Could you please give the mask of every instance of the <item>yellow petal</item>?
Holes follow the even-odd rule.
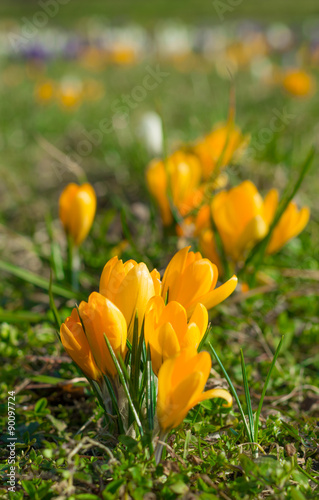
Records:
[[[80,304],[79,309],[85,330],[86,336],[97,365],[102,372],[113,377],[117,374],[117,371],[105,341],[104,334],[108,337],[116,356],[124,356],[126,347],[126,342],[127,328],[125,318],[119,309],[109,300],[97,292],[93,292],[89,297],[88,303],[82,302]]]
[[[213,389],[205,392],[200,395],[196,402],[192,401],[193,405],[194,405],[204,400],[218,398],[224,399],[227,403],[222,406],[227,407],[231,407],[233,402],[231,394],[226,390],[222,389]]]
[[[190,323],[183,338],[180,341],[180,345],[181,349],[190,348],[198,349],[198,347],[202,338],[201,332],[198,326],[194,323]]]
[[[146,265],[143,262],[133,267],[122,281],[119,291],[114,298],[114,302],[122,312],[127,322],[128,332],[128,339],[132,341],[135,317],[137,312],[138,317],[139,333],[141,330],[147,304],[150,298],[155,295],[154,284]]]
[[[267,194],[264,199],[264,219],[267,224],[270,225],[274,219],[275,213],[277,209],[279,198],[279,194],[277,190],[275,189],[271,189]]]
[[[169,290],[169,295],[173,295],[172,296],[171,300],[174,300],[175,291],[174,290],[177,285],[179,276],[181,275],[184,269],[186,263],[188,252],[191,246],[189,246],[182,249],[175,254],[169,263],[164,274],[162,284],[162,296],[165,301],[168,290]]]
[[[238,283],[238,279],[234,274],[228,281],[219,287],[211,291],[204,296],[198,299],[208,310],[225,300],[234,291]],[[196,304],[192,303],[187,310],[189,317],[195,309]]]
[[[199,303],[198,303],[195,308],[190,318],[189,323],[194,323],[198,326],[200,334],[200,340],[204,335],[207,329],[208,323],[208,313],[206,308],[203,304]]]
[[[102,375],[95,362],[88,342],[84,332],[76,309],[73,309],[71,314],[61,326],[60,331],[61,341],[65,349],[71,358],[80,368],[87,377],[93,380],[99,380],[102,376]]]
[[[160,278],[160,274],[155,268],[150,274],[153,281],[155,295],[161,295],[161,291],[162,285]]]
[[[193,302],[199,302],[199,298],[203,296],[210,291],[217,279],[218,272],[216,266],[207,259],[201,259],[190,264],[179,278],[175,286],[171,290],[169,297],[169,300],[176,300],[182,304],[187,309]]]

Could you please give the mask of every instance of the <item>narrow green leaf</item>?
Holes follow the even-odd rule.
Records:
[[[0,260],[0,270],[7,272],[24,281],[39,287],[48,291],[50,284],[48,280],[31,272],[27,270],[9,263]],[[72,291],[59,285],[52,284],[52,292],[55,294],[68,299],[71,299],[75,297],[74,291]]]
[[[197,351],[200,352],[203,347],[204,346],[206,341],[209,334],[212,330],[211,325],[209,324],[203,337],[198,347]]]
[[[230,378],[217,354],[211,343],[208,343],[209,346],[213,353],[215,358],[221,369],[225,378],[227,381],[229,385],[230,391],[235,399],[239,409],[246,432],[247,436],[247,437],[251,442],[253,436],[250,435],[250,430],[246,420],[244,412],[238,396],[236,391],[230,379]]]
[[[139,429],[140,434],[142,435],[144,434],[141,422],[139,418],[138,414],[134,405],[130,394],[121,368],[113,349],[105,333],[104,334],[104,338],[105,340],[113,361],[117,370],[121,384],[123,385],[124,391],[127,397],[129,405],[135,420]]]
[[[249,422],[250,430],[250,434],[253,441],[254,431],[254,421],[252,408],[250,395],[248,381],[245,362],[244,359],[243,351],[244,350],[240,349],[242,374],[244,384],[244,388],[246,403]]]
[[[185,460],[187,457],[189,451],[189,447],[191,435],[191,431],[189,428],[186,432],[186,435],[184,444],[183,459]]]
[[[104,380],[111,398],[112,403],[113,407],[113,411],[116,413],[118,420],[119,431],[122,435],[125,432],[123,423],[121,415],[119,409],[117,399],[115,394],[111,383],[107,376],[104,376]],[[104,408],[104,404],[100,402],[100,403],[103,409]]]
[[[57,308],[56,308],[52,290],[53,283],[52,282],[52,271],[51,269],[50,276],[49,289],[48,291],[49,295],[49,299],[50,307],[54,317],[57,329],[57,333],[60,339],[60,337],[59,332],[61,324],[62,324],[61,319],[58,312]]]
[[[260,415],[262,408],[265,395],[267,390],[271,375],[273,370],[280,351],[283,342],[284,336],[282,336],[280,341],[275,352],[271,365],[269,369],[263,389],[257,411],[255,415],[254,434],[254,440],[257,444],[258,440],[258,428]]]
[[[154,407],[154,377],[152,367],[150,349],[149,343],[147,349],[147,355],[146,368],[147,372],[146,395],[146,404],[149,430],[152,431],[154,428],[154,418],[155,414]]]
[[[35,313],[28,311],[12,311],[0,310],[0,322],[7,322],[12,324],[19,323],[36,323],[50,319],[46,314]]]

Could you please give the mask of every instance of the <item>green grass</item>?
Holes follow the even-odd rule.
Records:
[[[185,2],[178,0],[173,3],[167,0],[161,0],[155,3],[138,0],[132,2],[128,0],[121,0],[105,2],[98,0],[91,0],[89,4],[84,0],[71,0],[61,7],[55,19],[55,23],[72,24],[84,17],[93,15],[100,16],[128,22],[142,22],[151,26],[161,19],[177,18],[190,22],[199,21],[207,22],[207,20],[219,21],[217,9],[225,9],[225,18],[230,19],[250,18],[262,21],[300,21],[300,17],[319,15],[318,3],[314,0],[305,0],[301,3],[284,0],[280,2],[273,0],[258,2],[251,0],[245,0],[241,2],[223,1],[215,2],[208,0],[189,0]],[[33,16],[35,12],[40,10],[37,0],[16,0],[12,1],[3,0],[0,7],[0,16],[11,16],[20,20],[23,16]]]
[[[123,435],[118,445],[108,432],[88,386],[82,381],[65,382],[81,376],[59,343],[46,289],[50,278],[51,244],[46,217],[52,217],[52,230],[57,247],[56,264],[61,253],[66,258],[64,237],[58,220],[58,197],[65,184],[76,179],[69,169],[52,158],[39,144],[39,135],[69,155],[84,137],[83,132],[95,130],[102,119],[112,116],[112,103],[141,83],[145,74],[145,64],[127,68],[109,67],[100,72],[89,71],[75,63],[53,62],[44,68],[27,69],[23,62],[1,62],[0,102],[1,186],[0,241],[1,259],[41,277],[40,283],[1,265],[0,296],[0,337],[2,424],[6,429],[7,393],[16,389],[16,428],[20,491],[8,499],[48,499],[58,497],[79,499],[158,498],[242,499],[318,499],[319,470],[318,387],[319,354],[318,339],[318,272],[319,219],[317,156],[298,194],[298,203],[311,206],[312,218],[304,232],[277,255],[266,258],[262,270],[276,280],[272,291],[237,301],[235,295],[213,310],[211,317],[212,331],[207,341],[211,342],[229,375],[247,416],[241,359],[243,349],[253,413],[257,409],[273,355],[282,336],[284,341],[265,396],[259,424],[258,441],[265,453],[256,458],[251,452],[237,405],[227,411],[212,401],[205,402],[188,414],[184,424],[170,434],[164,462],[157,466],[147,454],[145,443]],[[144,173],[150,157],[135,133],[140,116],[149,109],[158,109],[163,116],[169,149],[207,132],[213,124],[228,116],[229,83],[208,66],[200,66],[191,72],[182,72],[171,66],[161,65],[170,75],[134,109],[130,111],[127,128],[104,135],[103,141],[81,160],[81,165],[98,193],[98,211],[91,234],[81,249],[83,267],[80,275],[81,293],[85,296],[97,289],[99,276],[114,247],[125,237],[132,242],[122,256],[124,260],[132,258],[162,270],[176,249],[177,237],[163,232],[157,212],[146,191]],[[272,186],[284,191],[286,184],[298,180],[297,166],[302,164],[312,144],[316,144],[318,96],[303,101],[286,96],[279,88],[263,86],[244,71],[235,76],[237,124],[258,144],[261,129],[268,127],[275,109],[291,113],[294,117],[268,144],[245,156],[239,166],[228,169],[231,185],[250,177],[265,194]],[[48,77],[58,81],[65,73],[84,79],[96,78],[103,83],[105,95],[102,101],[84,103],[73,111],[65,111],[54,103],[44,106],[34,101],[34,82]],[[74,304],[64,281],[54,283],[65,291],[54,290],[55,302],[62,319],[66,318]],[[7,450],[1,437],[2,472],[6,469]],[[195,17],[207,14],[208,3],[201,2]],[[150,3],[135,16],[150,18]],[[214,377],[223,376],[218,364],[213,360]],[[183,12],[185,19],[195,9],[191,3]],[[90,9],[84,1],[76,16]],[[244,15],[252,2],[243,2],[241,8]],[[178,14],[177,4],[170,4],[172,15]],[[71,2],[66,8],[65,21],[71,11]],[[2,486],[0,498],[9,498]],[[313,2],[303,2],[304,12]],[[168,13],[166,3],[162,3],[163,13]],[[295,3],[291,15],[300,8]]]

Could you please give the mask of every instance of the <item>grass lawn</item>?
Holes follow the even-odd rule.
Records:
[[[35,64],[22,59],[0,59],[0,200],[0,318],[1,404],[3,429],[7,429],[7,394],[15,390],[15,425],[18,490],[8,493],[5,484],[0,488],[0,498],[105,500],[118,499],[293,499],[318,499],[319,471],[318,301],[319,285],[319,199],[318,160],[317,153],[296,197],[299,206],[309,205],[312,216],[305,230],[278,253],[265,258],[260,270],[271,279],[262,289],[243,294],[240,282],[236,292],[210,312],[211,329],[203,348],[208,351],[211,342],[228,373],[247,416],[240,349],[244,355],[253,412],[257,409],[273,356],[283,335],[283,344],[270,380],[261,413],[258,435],[259,453],[253,452],[236,402],[227,410],[217,400],[207,400],[190,410],[183,423],[169,433],[162,460],[157,466],[145,440],[131,434],[116,437],[107,425],[89,386],[78,367],[68,357],[56,335],[57,329],[49,298],[50,267],[54,262],[53,295],[60,319],[64,321],[75,304],[97,289],[102,268],[124,239],[128,242],[121,255],[123,261],[134,259],[162,272],[181,243],[173,230],[163,229],[157,208],[146,189],[145,169],[152,157],[138,134],[140,119],[148,110],[156,110],[163,119],[168,152],[207,133],[214,124],[227,118],[231,85],[236,90],[236,123],[250,138],[251,147],[238,162],[227,167],[230,187],[246,179],[252,180],[263,195],[274,186],[283,194],[287,186],[291,191],[311,146],[318,143],[318,94],[302,100],[286,94],[279,85],[260,81],[245,68],[233,74],[233,85],[213,64],[198,57],[189,63],[149,59],[130,65],[108,65],[95,69],[76,60],[57,59]],[[67,183],[79,180],[74,162],[78,163],[97,193],[97,214],[90,234],[81,247],[80,291],[71,290],[64,273],[67,247],[58,214],[58,197]],[[186,21],[206,19],[213,9],[212,2],[160,3],[123,1],[103,7],[101,2],[70,1],[54,22],[66,25],[93,12],[152,25],[155,17],[182,17]],[[38,83],[61,80],[66,77],[77,82],[97,82],[101,97],[94,95],[68,110],[54,101],[40,102],[34,97]],[[238,16],[297,20],[318,8],[315,1],[302,2],[260,2],[243,1],[238,7]],[[124,101],[158,63],[164,75],[160,83],[133,107]],[[1,2],[0,18],[34,15],[36,2]],[[125,106],[126,121],[93,141],[102,120],[111,119],[117,106]],[[210,387],[229,387],[213,355]],[[1,470],[5,477],[8,472],[6,430],[1,441]],[[274,116],[280,115],[284,126],[273,132],[271,125]],[[278,67],[286,62],[284,54],[272,58]],[[318,85],[318,68],[313,64],[310,70]],[[264,129],[271,132],[264,141]],[[196,251],[196,240],[189,242]]]

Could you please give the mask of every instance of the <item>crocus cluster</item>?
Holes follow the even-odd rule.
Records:
[[[82,301],[60,327],[60,333],[63,346],[88,379],[100,389],[101,398],[105,397],[105,381],[115,397],[120,398],[123,393],[121,386],[122,382],[116,360],[125,365],[128,373],[134,374],[133,358],[142,345],[140,362],[142,371],[137,378],[144,379],[142,367],[147,365],[147,355],[151,363],[153,375],[158,378],[157,408],[157,418],[162,435],[180,424],[190,409],[203,399],[212,398],[223,398],[226,406],[231,406],[232,398],[226,390],[216,389],[203,392],[211,367],[211,358],[207,352],[197,352],[208,326],[208,310],[220,303],[234,291],[238,281],[235,276],[217,288],[218,271],[215,265],[199,253],[190,252],[190,247],[186,247],[176,253],[167,266],[162,280],[157,270],[150,272],[145,264],[130,260],[124,263],[115,256],[107,262],[101,275],[99,291],[92,292],[87,302]],[[146,411],[145,404],[136,402],[137,409],[142,421]]]
[[[203,207],[197,217],[196,225],[199,236],[201,249],[204,254],[216,263],[220,270],[222,270],[221,257],[217,249],[216,240],[212,226],[212,220],[220,237],[225,255],[233,267],[240,265],[245,259],[252,248],[267,235],[275,216],[279,201],[279,192],[275,189],[271,189],[263,199],[254,184],[250,181],[244,181],[239,185],[227,191],[223,190],[214,196],[211,202],[207,207]],[[310,212],[306,206],[299,211],[295,202],[290,202],[273,231],[266,250],[269,255],[281,249],[290,239],[298,235],[304,228],[309,220]]]
[[[241,267],[249,253],[257,243],[267,236],[274,220],[279,203],[279,192],[272,188],[263,199],[254,184],[248,180],[228,190],[224,189],[227,182],[227,175],[220,170],[230,163],[244,148],[248,140],[230,119],[227,123],[216,127],[212,132],[188,149],[175,151],[165,161],[156,159],[151,162],[146,171],[146,179],[149,190],[159,207],[163,225],[168,227],[174,223],[178,235],[189,238],[196,237],[202,254],[215,263],[222,275],[225,270],[221,262],[226,259],[230,268],[235,272]],[[298,210],[297,205],[291,201],[273,230],[266,251],[268,255],[277,252],[291,239],[299,234],[304,228],[309,220],[310,212],[306,206]],[[217,245],[216,232],[217,232],[222,245]]]
[[[206,190],[223,187],[225,183],[225,176],[220,175],[221,169],[228,165],[232,159],[238,157],[248,143],[248,138],[242,134],[239,128],[230,121],[218,125],[207,135],[199,139],[191,146],[176,151],[165,159],[154,159],[147,168],[146,177],[148,188],[159,207],[164,226],[170,226],[174,221],[178,222],[203,202]]]
[[[45,80],[37,84],[34,91],[34,94],[36,101],[42,104],[57,103],[64,109],[72,110],[77,108],[82,102],[100,100],[104,95],[104,89],[102,84],[97,80],[92,79],[84,81],[81,80],[72,76],[66,76],[61,81]]]

